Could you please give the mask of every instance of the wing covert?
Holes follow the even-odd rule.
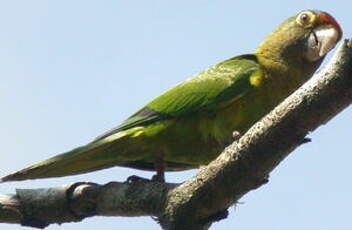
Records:
[[[249,92],[253,87],[249,80],[251,75],[256,72],[261,70],[255,55],[248,54],[236,57],[227,60],[213,66],[172,88],[153,100],[131,116],[119,126],[109,131],[94,140],[97,141],[124,130],[138,126],[144,126],[156,122],[182,116],[186,116],[199,111],[214,111],[219,103],[237,99]]]

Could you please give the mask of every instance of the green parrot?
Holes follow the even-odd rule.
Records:
[[[325,12],[314,10],[305,10],[286,20],[266,38],[252,54],[247,54],[228,59],[209,68],[180,84],[156,98],[135,113],[119,126],[100,136],[90,143],[31,166],[2,178],[0,182],[64,176],[85,173],[115,166],[121,166],[144,170],[156,170],[155,180],[164,181],[164,172],[192,169],[207,164],[218,156],[227,144],[233,140],[233,133],[242,134],[311,77],[320,65],[326,55],[342,37],[342,29],[332,16]]]

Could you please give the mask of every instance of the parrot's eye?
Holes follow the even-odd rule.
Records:
[[[301,14],[299,19],[301,20],[299,21],[303,23],[301,24],[307,24],[305,23],[309,22],[309,17],[306,13],[302,13],[304,14]]]
[[[314,22],[315,20],[315,16],[312,12],[308,11],[305,11],[301,13],[297,16],[296,21],[299,25],[303,27],[307,27],[311,26]]]

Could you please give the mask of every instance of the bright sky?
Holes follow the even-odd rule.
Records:
[[[297,0],[293,1],[209,1],[203,0],[155,1],[94,1],[84,0],[36,1],[2,0],[0,4],[0,104],[1,108],[0,135],[2,146],[0,156],[1,164],[0,175],[2,176],[88,142],[98,135],[115,126],[154,97],[194,74],[211,65],[233,56],[253,51],[268,33],[288,17],[304,9],[320,9],[329,12],[339,21],[345,32],[344,37],[351,37],[352,27],[350,1]],[[352,184],[350,179],[352,158],[349,145],[351,134],[351,107],[310,135],[313,142],[300,147],[292,154],[272,173],[268,184],[242,198],[240,204],[230,209],[230,218],[213,225],[213,229],[247,229],[276,230],[317,229],[321,230],[342,229],[351,229]],[[111,169],[88,174],[63,178],[1,184],[0,193],[13,193],[15,188],[34,188],[60,185],[78,181],[89,181],[104,183],[115,180],[124,181],[127,176],[134,174],[151,177],[151,173],[115,167]],[[60,229],[159,229],[157,224],[150,218],[110,218],[100,217],[87,219],[80,223],[49,226],[49,230]],[[167,173],[167,181],[181,182],[193,176],[197,170],[180,173]],[[2,230],[20,229],[17,225],[0,224]]]

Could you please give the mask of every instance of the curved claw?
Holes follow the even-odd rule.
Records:
[[[128,177],[124,183],[126,184],[130,184],[140,182],[149,182],[154,181],[146,178],[145,178],[134,175],[132,175]]]

